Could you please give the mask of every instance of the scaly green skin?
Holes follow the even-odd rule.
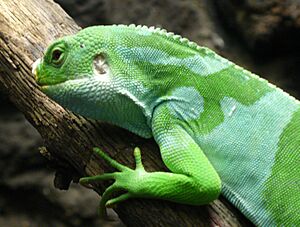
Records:
[[[84,116],[109,122],[129,130],[141,136],[148,138],[153,136],[160,148],[162,159],[171,172],[146,172],[142,166],[139,148],[134,151],[137,165],[135,170],[126,167],[109,158],[105,153],[95,148],[96,152],[113,166],[120,171],[81,179],[81,183],[89,183],[100,180],[114,179],[115,183],[106,190],[99,207],[103,215],[106,206],[134,197],[160,198],[176,202],[195,205],[206,204],[217,198],[221,190],[223,194],[255,224],[261,226],[279,225],[292,226],[300,223],[300,195],[299,191],[300,173],[300,138],[298,130],[300,126],[300,107],[298,101],[266,81],[219,56],[210,50],[164,30],[139,26],[114,25],[85,28],[76,35],[62,38],[52,44],[34,70],[42,90],[61,105]],[[116,198],[111,198],[113,192],[124,189],[126,193]]]

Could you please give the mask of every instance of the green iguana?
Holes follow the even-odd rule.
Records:
[[[67,36],[59,39],[49,46],[43,58],[36,62],[33,71],[43,92],[63,106],[88,118],[97,119],[117,125],[145,138],[153,137],[159,146],[163,161],[171,172],[147,172],[142,166],[140,150],[135,148],[136,170],[131,169],[116,162],[98,148],[93,149],[112,166],[120,171],[84,178],[79,181],[84,184],[111,179],[116,181],[104,192],[99,209],[105,214],[105,206],[112,205],[133,197],[158,198],[191,205],[206,204],[216,199],[221,193],[257,226],[300,226],[300,106],[297,100],[265,80],[221,57],[209,49],[159,28],[130,25],[114,25],[89,27],[72,36]],[[112,193],[121,190],[127,192],[113,199]]]

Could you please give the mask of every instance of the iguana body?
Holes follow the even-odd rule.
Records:
[[[43,59],[35,69],[37,80],[45,93],[63,106],[75,112],[90,118],[103,120],[125,128],[145,138],[154,137],[160,148],[162,159],[171,172],[146,172],[141,164],[139,149],[134,150],[138,169],[132,170],[115,162],[101,151],[95,150],[113,166],[122,171],[82,179],[81,182],[88,183],[97,180],[116,179],[115,183],[106,190],[101,201],[101,208],[134,197],[159,198],[194,205],[206,204],[217,198],[222,187],[222,193],[255,224],[261,226],[280,225],[291,226],[300,224],[300,109],[298,101],[273,85],[216,54],[210,50],[164,30],[139,26],[113,25],[115,26],[98,26],[84,29],[74,36],[65,37],[53,43],[48,49]],[[111,198],[112,192],[126,189],[126,193],[117,198]]]

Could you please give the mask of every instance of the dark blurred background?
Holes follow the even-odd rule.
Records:
[[[200,45],[207,46],[223,56],[268,80],[299,99],[300,95],[299,73],[300,69],[300,0],[165,0],[150,0],[146,1],[130,0],[56,0],[80,26],[116,24],[140,24],[161,27],[186,37]],[[88,190],[75,184],[67,191],[61,191],[53,187],[54,172],[49,168],[46,160],[39,154],[38,147],[42,146],[42,140],[37,132],[26,120],[21,113],[10,104],[4,94],[0,94],[1,109],[0,116],[0,226],[119,226],[123,225],[118,221],[107,223],[100,222],[96,214],[99,198],[93,190]]]

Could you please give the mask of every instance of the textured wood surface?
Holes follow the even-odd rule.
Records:
[[[142,150],[143,161],[147,171],[166,170],[161,160],[158,147],[153,140],[145,140],[122,129],[106,124],[87,120],[66,110],[45,96],[38,88],[31,73],[31,65],[37,58],[41,57],[44,50],[55,38],[69,34],[74,34],[80,29],[70,17],[56,4],[49,0],[1,0],[0,5],[0,88],[6,93],[17,108],[25,115],[28,120],[39,132],[44,140],[45,146],[41,153],[54,163],[58,169],[55,182],[57,187],[66,188],[70,179],[78,179],[78,176],[93,175],[108,171],[114,171],[111,167],[107,166],[103,161],[91,153],[91,148],[98,145],[111,156],[122,163],[133,167],[133,148],[138,145]],[[119,204],[115,209],[124,223],[129,226],[243,226],[250,225],[237,210],[226,202],[218,200],[208,206],[187,206],[159,200],[135,199]],[[108,183],[96,185],[95,189],[100,195]]]

